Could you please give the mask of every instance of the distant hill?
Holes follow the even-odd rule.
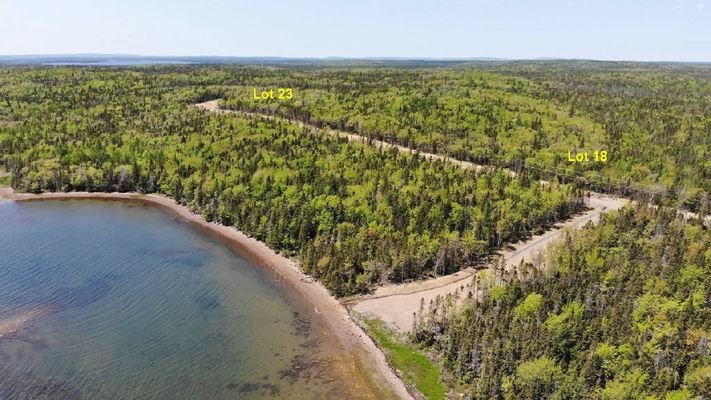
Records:
[[[429,58],[416,59],[393,57],[379,58],[375,57],[361,58],[347,58],[337,57],[315,58],[259,57],[209,56],[150,56],[119,54],[60,54],[56,55],[0,55],[0,65],[101,65],[110,66],[133,65],[180,64],[234,64],[257,65],[329,65],[333,64],[342,65],[381,65],[385,64],[402,66],[419,65],[425,64],[429,66],[459,64],[474,61],[504,61],[494,58],[441,59]]]
[[[570,59],[551,57],[542,57],[531,59],[510,59],[490,57],[472,57],[450,58],[420,57],[413,58],[403,57],[369,57],[353,58],[334,56],[320,58],[314,57],[253,57],[231,56],[151,56],[127,54],[104,54],[81,53],[77,54],[0,55],[0,65],[66,65],[89,66],[128,66],[182,64],[216,65],[221,64],[295,66],[306,66],[310,65],[325,66],[356,66],[429,67],[478,64],[492,65],[530,63],[534,64],[545,63],[565,64],[569,66],[578,66],[591,64],[617,66],[622,64],[639,66],[680,65],[690,65],[709,66],[711,63],[651,62],[617,61]]]

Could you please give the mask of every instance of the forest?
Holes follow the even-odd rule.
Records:
[[[288,81],[298,94],[291,101],[265,102],[251,98],[250,85],[239,86],[228,91],[224,106],[228,108],[281,115],[312,124],[344,130],[430,152],[448,155],[457,159],[501,166],[519,171],[525,168],[546,178],[569,179],[595,191],[616,193],[662,204],[680,205],[693,211],[708,213],[711,208],[711,162],[708,157],[711,145],[711,69],[707,66],[678,66],[674,67],[616,64],[513,63],[434,69],[338,69],[292,72],[285,81],[279,71],[259,77],[258,85],[266,86]],[[568,151],[597,151],[609,153],[608,162],[571,163],[567,161]]]
[[[446,163],[315,134],[293,124],[231,114],[209,114],[190,105],[204,98],[198,84],[207,79],[221,80],[219,69],[213,78],[196,78],[196,71],[157,67],[143,70],[70,69],[8,69],[2,75],[4,104],[0,144],[1,161],[12,176],[12,186],[21,191],[128,191],[165,194],[210,220],[233,226],[286,254],[299,257],[306,272],[321,280],[335,295],[342,296],[366,291],[374,284],[450,273],[466,266],[475,265],[504,243],[515,241],[582,208],[583,193],[572,184],[541,184],[526,173],[513,177],[501,169],[477,174]],[[199,88],[180,86],[194,82]]]
[[[527,63],[473,63],[465,65],[269,66],[213,65],[127,67],[0,67],[0,182],[25,192],[68,191],[159,193],[168,196],[208,219],[236,228],[297,261],[338,298],[368,292],[378,285],[449,274],[469,266],[484,267],[502,248],[544,230],[583,209],[588,191],[610,192],[637,200],[638,204],[604,216],[599,225],[568,233],[548,254],[545,271],[524,264],[510,274],[499,267],[476,283],[485,295],[467,300],[461,310],[451,298],[423,305],[409,342],[433,357],[451,385],[463,388],[466,399],[692,399],[711,395],[711,232],[697,221],[686,222],[677,216],[676,207],[707,215],[711,212],[711,68],[706,65],[667,65],[577,62],[535,62]],[[445,162],[329,136],[309,125],[336,129],[492,167],[477,173]],[[608,151],[607,162],[571,163],[565,158],[569,151]],[[223,108],[285,117],[268,119],[245,113],[210,113],[193,105],[218,98]],[[292,99],[253,99],[253,90],[293,89]]]
[[[545,272],[526,264],[509,274],[499,271],[489,284],[480,283],[486,292],[482,300],[470,299],[461,311],[454,308],[452,299],[441,299],[423,307],[413,332],[413,339],[437,353],[443,366],[457,382],[465,386],[468,397],[474,399],[700,399],[711,394],[711,273],[711,232],[697,221],[686,223],[679,219],[674,210],[654,209],[641,205],[605,215],[599,225],[568,234],[565,239],[549,250]]]

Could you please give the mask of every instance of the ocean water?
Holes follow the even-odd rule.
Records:
[[[297,299],[271,273],[247,261],[222,244],[181,221],[148,206],[124,202],[76,201],[0,202],[0,399],[26,400],[51,399],[350,399],[379,397],[354,370],[326,332],[306,311],[310,307]]]

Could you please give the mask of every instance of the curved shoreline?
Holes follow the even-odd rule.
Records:
[[[306,275],[294,261],[277,253],[261,242],[248,236],[235,228],[212,222],[208,222],[201,216],[192,212],[187,208],[164,196],[155,194],[86,192],[57,192],[38,194],[15,193],[12,189],[0,187],[0,199],[19,201],[64,200],[108,200],[136,202],[153,206],[175,216],[225,241],[232,246],[244,257],[270,270],[280,277],[314,307],[314,311],[327,326],[348,352],[353,354],[362,365],[374,376],[369,377],[382,381],[399,399],[415,399],[407,387],[387,363],[385,356],[373,341],[351,318],[346,308],[319,282]]]

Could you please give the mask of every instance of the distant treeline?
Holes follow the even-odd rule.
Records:
[[[430,152],[445,154],[458,159],[509,168],[518,171],[525,169],[541,178],[574,181],[589,189],[623,194],[663,204],[680,205],[691,210],[708,214],[711,210],[711,101],[711,67],[702,65],[571,62],[502,62],[438,69],[373,69],[269,70],[227,91],[226,107],[281,115],[319,126],[326,126]],[[251,99],[251,86],[270,87],[292,86],[297,93],[293,100],[268,102]],[[566,159],[569,151],[592,152],[604,149],[609,155],[607,163],[571,163]]]

